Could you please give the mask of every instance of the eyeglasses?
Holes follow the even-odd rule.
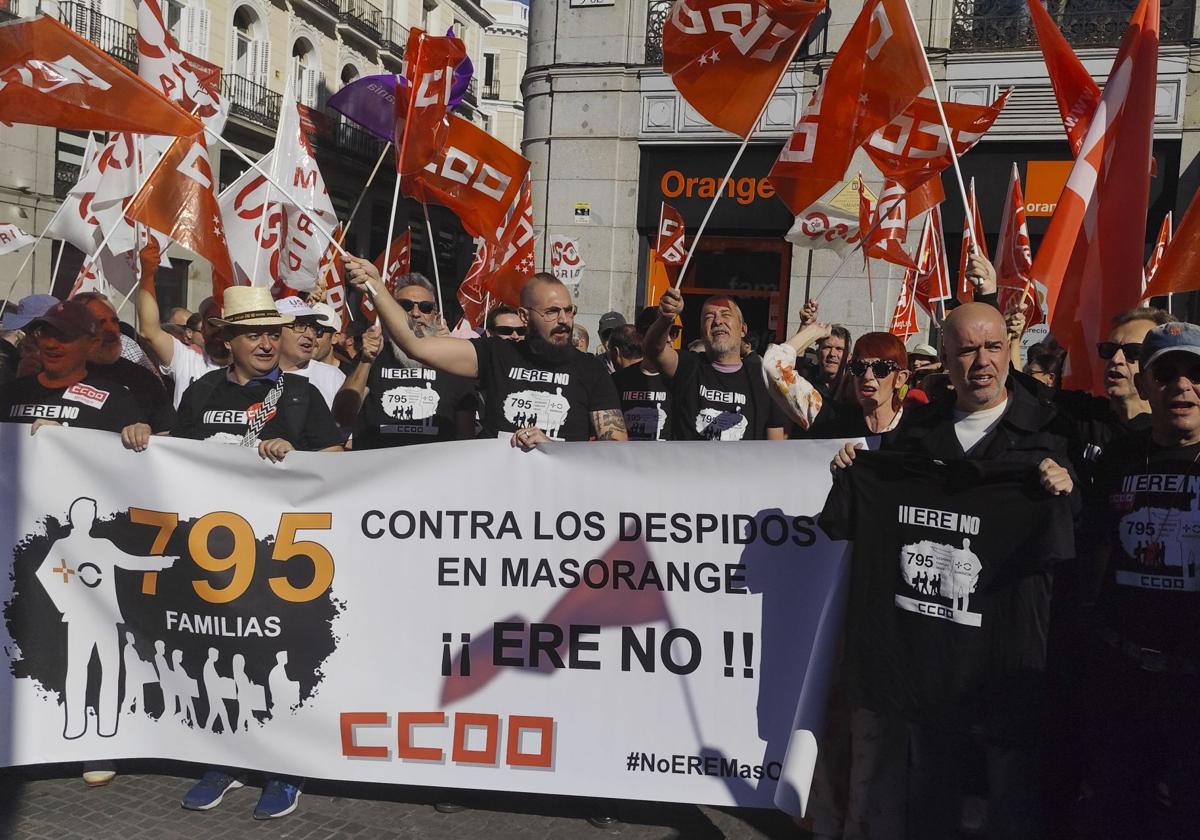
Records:
[[[427,315],[433,313],[436,307],[433,301],[414,301],[410,299],[399,299],[397,302],[405,312],[411,313],[415,306],[422,314]]]
[[[538,309],[530,307],[529,311],[537,313],[540,317],[549,322],[558,320],[561,316],[565,315],[572,318],[578,312],[578,307],[574,305],[566,307],[551,307],[544,309]]]
[[[1142,343],[1133,343],[1119,344],[1115,342],[1106,341],[1097,343],[1097,351],[1100,359],[1107,361],[1112,359],[1119,349],[1121,351],[1128,362],[1135,362],[1139,361],[1142,347]]]
[[[311,331],[316,335],[317,329],[316,324],[308,323],[302,323],[298,321],[294,321],[285,325],[289,329],[297,333],[302,333],[307,331]]]
[[[1151,366],[1151,374],[1154,380],[1160,385],[1166,385],[1176,382],[1181,376],[1186,378],[1194,385],[1200,385],[1200,361],[1183,368],[1173,364],[1159,362]]]
[[[492,334],[499,336],[519,336],[524,337],[527,333],[527,328],[523,326],[497,326],[492,329]]]
[[[893,360],[884,359],[874,361],[869,363],[863,360],[855,360],[849,363],[848,368],[851,374],[856,377],[863,377],[869,368],[877,379],[882,379],[899,369],[899,365]]]

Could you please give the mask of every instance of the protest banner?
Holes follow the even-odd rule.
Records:
[[[806,804],[844,595],[844,544],[830,542],[813,523],[829,488],[828,462],[839,442],[750,442],[734,448],[672,442],[655,446],[553,445],[527,455],[500,441],[470,441],[339,456],[293,452],[275,466],[243,448],[156,437],[144,454],[123,450],[116,435],[79,429],[42,429],[0,424],[0,455],[11,468],[0,506],[0,539],[11,548],[11,574],[0,575],[2,673],[0,680],[0,765],[152,757],[342,780],[782,808],[796,814]],[[394,389],[421,423],[420,388]]]

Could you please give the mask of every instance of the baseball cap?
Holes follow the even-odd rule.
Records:
[[[15,330],[24,329],[29,322],[45,313],[60,302],[57,297],[46,294],[35,294],[21,298],[14,309],[7,310],[0,325],[0,329],[9,330]]]
[[[935,359],[939,356],[937,352],[930,344],[919,344],[908,352],[909,357],[922,357]]]
[[[339,333],[342,329],[342,318],[330,305],[324,302],[314,302],[309,305],[321,325],[327,327],[331,327]]]
[[[75,301],[66,301],[58,303],[39,316],[30,320],[24,328],[27,332],[32,332],[42,325],[50,326],[71,340],[96,334],[96,320],[85,304]]]
[[[607,332],[621,327],[626,325],[626,320],[621,313],[614,311],[610,311],[602,315],[599,320],[598,327],[598,332],[602,336]]]
[[[1171,322],[1151,329],[1143,339],[1140,360],[1141,367],[1145,369],[1161,356],[1171,352],[1184,352],[1200,357],[1200,327],[1186,322]]]
[[[275,301],[276,308],[281,315],[292,316],[296,319],[305,318],[309,318],[315,320],[319,318],[318,313],[297,296],[288,296]]]

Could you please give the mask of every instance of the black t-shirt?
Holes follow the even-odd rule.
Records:
[[[591,413],[601,411],[620,410],[620,403],[610,375],[599,358],[573,349],[562,363],[552,364],[532,352],[527,341],[513,342],[496,336],[471,339],[477,355],[480,389],[484,397],[483,436],[494,437],[500,432],[512,432],[524,426],[537,426],[550,438],[572,441],[587,441],[591,434]]]
[[[893,713],[939,729],[962,732],[981,724],[992,737],[1030,736],[1041,706],[1051,588],[1051,565],[1074,556],[1072,517],[1067,497],[1051,497],[1039,486],[1035,467],[965,460],[941,462],[915,456],[860,451],[852,467],[839,472],[819,522],[831,539],[853,539],[846,656],[852,704],[880,712]]]
[[[1094,473],[1094,464],[1105,446],[1116,439],[1131,433],[1149,429],[1151,420],[1150,413],[1139,414],[1128,420],[1114,412],[1108,399],[1078,391],[1059,391],[1054,398],[1055,405],[1064,416],[1073,434],[1069,442],[1069,455],[1074,466],[1086,483],[1090,483]]]
[[[118,358],[116,362],[109,364],[88,364],[89,372],[108,380],[122,385],[140,404],[149,418],[148,422],[154,433],[170,431],[175,422],[175,412],[171,395],[157,376],[145,367],[125,358]]]
[[[1200,662],[1200,446],[1163,447],[1153,443],[1148,431],[1110,442],[1096,464],[1096,477],[1081,530],[1081,540],[1089,540],[1088,550],[1081,553],[1087,564],[1088,593],[1095,599],[1098,621],[1126,641],[1156,651]]]
[[[471,380],[426,368],[402,366],[389,343],[380,353],[372,365],[368,378],[368,392],[356,422],[354,436],[354,449],[372,449],[457,439],[457,412],[462,411],[475,412],[475,383]]]
[[[635,364],[613,372],[612,378],[619,397],[629,440],[671,440],[671,418],[672,414],[670,384],[662,373],[648,374],[642,369],[640,364]]]
[[[753,354],[742,360],[742,366],[733,373],[723,372],[714,367],[703,354],[685,351],[679,353],[677,370],[671,380],[675,411],[675,438],[681,440],[717,440],[728,441],[765,439],[768,428],[785,426],[788,422],[785,414],[767,394],[762,377],[761,358]]]
[[[47,388],[40,383],[36,374],[19,378],[0,388],[0,421],[29,424],[40,418],[54,421],[67,426],[118,432],[127,425],[148,421],[148,415],[130,393],[118,383],[89,374],[80,382],[66,388]]]
[[[265,376],[240,385],[228,379],[228,370],[223,368],[208,373],[193,382],[184,393],[178,409],[178,418],[172,436],[240,445],[252,419],[275,382]],[[285,382],[284,390],[272,414],[259,433],[259,441],[284,438],[297,450],[312,451],[340,445],[342,437],[320,392],[305,378],[291,374],[282,374]]]

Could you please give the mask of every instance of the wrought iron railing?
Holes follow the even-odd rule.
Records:
[[[132,69],[136,69],[137,57],[136,28],[101,14],[85,4],[71,2],[59,3],[59,17],[60,21],[110,54],[116,59]]]
[[[338,0],[304,0],[312,5],[331,14],[335,17],[340,17],[341,11]]]
[[[339,18],[340,22],[375,42],[383,42],[383,14],[381,10],[365,0],[340,0]]]
[[[950,45],[952,49],[981,51],[1006,50],[1035,47],[1037,40],[1025,0],[955,0],[952,22]],[[1047,8],[1070,44],[1076,47],[1095,46],[1116,46],[1121,40],[1138,0],[1047,0]],[[1160,0],[1160,42],[1184,42],[1191,38],[1194,0]]]
[[[383,47],[396,57],[403,59],[410,30],[391,18],[384,21]]]
[[[485,100],[496,100],[500,99],[500,85],[498,80],[494,78],[489,82],[485,82],[482,91],[482,98]]]
[[[264,86],[239,75],[225,74],[222,78],[222,92],[229,103],[229,114],[268,128],[274,128],[278,122],[282,94],[273,92]]]
[[[55,164],[55,173],[54,196],[59,199],[64,199],[74,185],[78,182],[82,166],[59,160]]]
[[[366,161],[374,162],[379,156],[383,144],[377,138],[354,123],[344,118],[338,119],[333,116],[332,139],[334,148],[338,151]]]
[[[664,25],[670,13],[674,0],[649,0],[647,11],[645,51],[645,64],[650,65],[661,65],[663,60],[662,42]],[[812,23],[796,54],[797,58],[806,56],[825,48],[813,46],[823,44],[825,40],[825,31],[829,13],[827,8]]]

